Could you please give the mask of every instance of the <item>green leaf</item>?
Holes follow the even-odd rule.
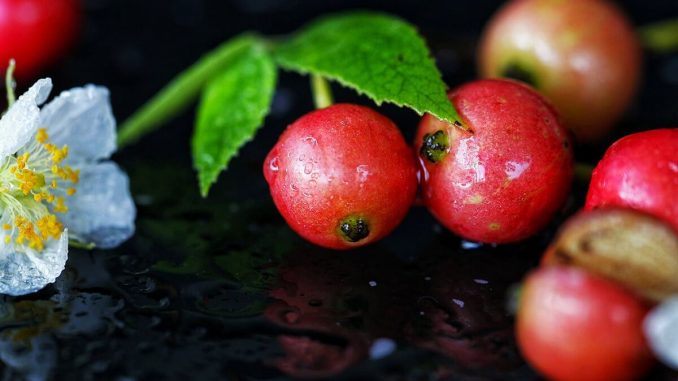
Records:
[[[446,87],[425,43],[413,26],[398,18],[384,14],[368,12],[353,12],[326,17],[312,23],[276,48],[275,57],[281,67],[294,71],[319,75],[338,82],[370,97],[378,104],[389,102],[397,105],[410,107],[420,114],[427,112],[450,122],[462,122],[446,95]]]
[[[243,55],[224,70],[222,74],[210,82],[204,91],[197,113],[196,129],[193,138],[193,161],[198,174],[201,195],[206,196],[211,186],[216,180],[220,172],[226,168],[229,161],[245,143],[251,140],[263,121],[269,110],[276,81],[276,67],[263,43],[254,44]]]
[[[254,44],[260,44],[261,38],[250,34],[245,34],[230,39],[202,57],[193,65],[179,74],[169,83],[132,115],[122,123],[118,132],[118,146],[123,147],[135,141],[158,128],[165,122],[171,119],[180,113],[197,98],[206,83],[221,73],[223,69],[239,58],[243,53],[248,52]]]

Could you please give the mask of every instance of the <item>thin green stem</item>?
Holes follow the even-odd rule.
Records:
[[[638,28],[638,33],[644,47],[652,51],[660,53],[669,53],[678,50],[678,18],[675,18],[646,25]]]
[[[320,75],[312,74],[311,77],[311,86],[315,107],[319,109],[327,107],[333,104],[333,97],[331,89],[329,84],[327,80]]]
[[[241,54],[249,49],[255,44],[261,42],[258,37],[250,34],[245,34],[227,41],[208,53],[187,69],[178,75],[125,121],[121,125],[118,134],[118,147],[123,147],[136,141],[144,135],[156,129],[165,122],[178,115],[195,100],[207,82],[222,72],[223,68],[238,58]]]
[[[6,72],[5,80],[6,92],[8,107],[12,106],[12,104],[16,101],[15,90],[14,92],[15,85],[14,76],[13,76],[16,64],[14,59],[9,59],[9,65]]]

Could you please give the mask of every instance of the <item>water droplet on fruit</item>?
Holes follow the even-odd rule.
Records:
[[[293,197],[297,195],[299,191],[297,186],[293,184],[290,184],[290,196],[292,196]]]
[[[301,154],[298,159],[300,161],[305,161],[306,158],[304,154]]]
[[[357,178],[360,183],[364,183],[367,179],[370,173],[369,174],[368,166],[366,165],[360,165],[356,167],[357,177]]]
[[[468,177],[456,185],[464,189],[470,187],[472,183],[480,183],[485,181],[485,168],[483,164],[480,160],[480,147],[473,137],[460,140],[458,149],[455,155],[455,160],[460,169],[465,169]]]
[[[275,157],[271,159],[269,163],[269,168],[272,172],[276,172],[279,170],[278,157]]]
[[[314,146],[317,145],[317,140],[312,136],[308,136],[302,139],[302,141],[306,143],[310,144]]]
[[[504,171],[510,181],[520,177],[524,171],[528,169],[531,163],[530,161],[524,162],[508,161],[505,163],[505,167]]]
[[[311,162],[307,162],[304,166],[304,173],[307,174],[311,174],[311,173],[313,170],[313,164]]]

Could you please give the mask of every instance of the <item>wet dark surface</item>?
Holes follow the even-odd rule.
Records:
[[[313,107],[306,78],[282,72],[271,115],[253,143],[247,145],[206,199],[200,199],[188,151],[193,115],[191,111],[115,157],[128,172],[139,211],[136,237],[114,251],[71,251],[67,269],[55,284],[26,297],[0,299],[0,372],[3,380],[77,379],[90,380],[224,379],[245,380],[283,380],[293,378],[351,380],[527,380],[539,378],[523,363],[513,341],[512,319],[507,307],[511,288],[536,264],[556,225],[527,243],[494,248],[463,242],[441,228],[424,209],[416,206],[395,233],[377,245],[349,252],[326,251],[304,242],[288,229],[271,202],[260,168],[265,155],[286,125]],[[416,6],[414,2],[309,1],[239,0],[234,2],[187,0],[87,0],[83,34],[71,57],[50,70],[58,90],[91,82],[111,87],[115,114],[121,121],[176,73],[224,39],[249,28],[269,34],[286,34],[317,15],[338,9],[369,8],[394,12],[417,24],[431,46],[447,82],[452,86],[474,77],[474,45],[483,24],[497,6],[498,1],[429,3]],[[678,55],[648,55],[644,87],[616,134],[598,147],[578,147],[578,157],[595,163],[608,142],[629,131],[677,125]],[[675,1],[622,1],[634,20],[640,25],[678,14]],[[413,136],[418,118],[413,112],[388,106],[380,109],[398,123],[407,137]],[[578,184],[559,220],[579,208],[585,188]],[[371,104],[348,90],[334,88],[337,100]],[[678,376],[658,368],[649,379],[672,380]]]

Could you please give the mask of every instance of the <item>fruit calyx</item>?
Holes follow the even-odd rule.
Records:
[[[339,231],[342,238],[349,242],[354,243],[362,240],[366,238],[370,234],[369,225],[367,221],[362,217],[349,216],[345,218],[340,222],[339,227]]]
[[[500,72],[500,76],[504,78],[508,78],[520,81],[529,85],[535,88],[538,88],[536,79],[534,74],[532,70],[528,69],[525,65],[515,62],[510,62],[506,64]]]
[[[423,138],[423,143],[420,150],[420,154],[432,163],[440,162],[447,154],[449,150],[449,139],[444,130],[439,130],[432,134],[425,134]]]

